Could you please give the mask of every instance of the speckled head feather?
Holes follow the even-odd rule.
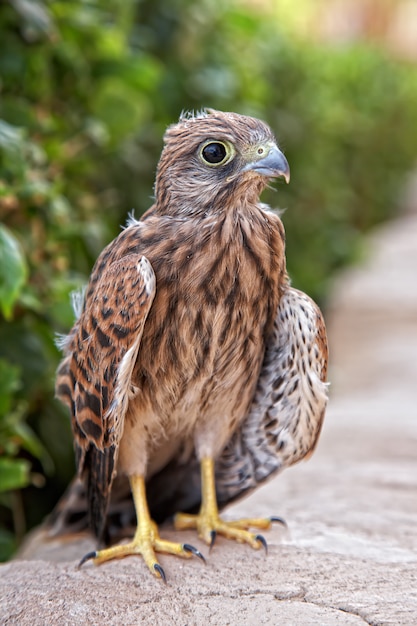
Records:
[[[183,110],[180,115],[179,118],[179,122],[185,121],[188,120],[193,120],[205,117],[207,117],[211,111],[214,111],[211,109],[205,108],[198,111],[190,110]]]
[[[224,140],[232,142],[235,146],[238,155],[244,156],[252,148],[258,147],[259,144],[271,142],[277,144],[275,137],[267,124],[255,118],[230,112],[223,112],[212,109],[207,109],[196,114],[190,113],[181,116],[178,123],[169,126],[164,136],[165,149],[180,151],[190,156],[197,147],[204,141],[211,140]],[[162,161],[164,156],[164,151],[161,156]]]

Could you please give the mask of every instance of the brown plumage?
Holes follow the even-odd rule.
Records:
[[[221,503],[230,501],[280,468],[305,456],[315,445],[324,413],[327,346],[321,314],[308,297],[290,288],[286,274],[284,232],[280,218],[259,202],[259,196],[271,177],[289,177],[288,165],[267,125],[256,119],[231,113],[213,111],[186,116],[166,131],[164,148],[157,170],[154,204],[139,222],[131,218],[126,229],[101,253],[94,267],[77,322],[63,344],[64,357],[57,375],[57,395],[70,407],[79,474],[86,479],[91,523],[98,538],[103,532],[115,473],[129,477],[138,516],[138,530],[128,550],[118,546],[86,556],[98,562],[133,553],[140,553],[156,576],[165,576],[153,552],[166,551],[185,556],[196,551],[191,546],[161,542],[147,510],[144,486],[146,480],[151,508],[159,509],[178,492],[177,503],[191,509],[198,505],[201,492],[185,485],[202,467],[202,501],[199,516],[178,516],[177,527],[197,527],[200,535],[210,543],[216,531],[258,547],[263,539],[239,527],[226,529],[218,516],[214,487],[214,462],[217,458],[217,496]],[[257,449],[276,461],[255,476]],[[251,467],[239,481],[233,481],[233,471],[246,457]]]

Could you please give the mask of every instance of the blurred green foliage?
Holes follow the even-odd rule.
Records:
[[[150,205],[154,173],[166,125],[175,121],[182,109],[198,109],[205,106],[255,115],[268,121],[276,133],[293,170],[291,185],[266,192],[264,199],[273,206],[285,208],[288,266],[294,283],[323,303],[333,271],[355,260],[363,231],[393,214],[406,171],[412,169],[417,141],[417,78],[415,68],[395,62],[382,52],[365,46],[331,48],[298,40],[270,15],[262,15],[254,8],[228,0],[219,3],[212,0],[100,0],[47,1],[9,0],[0,10],[0,454],[0,558],[8,558],[26,528],[42,520],[73,473],[71,433],[66,412],[53,398],[54,373],[60,356],[54,344],[54,333],[67,331],[73,322],[68,293],[85,282],[95,258],[106,243],[115,236],[132,207],[138,216]]]

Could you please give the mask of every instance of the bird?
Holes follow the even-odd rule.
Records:
[[[256,530],[268,529],[276,517],[224,521],[219,513],[226,504],[242,497],[277,472],[311,454],[318,440],[327,404],[327,366],[328,352],[325,323],[318,306],[307,295],[292,287],[286,270],[284,225],[278,214],[260,201],[261,192],[275,179],[290,180],[290,167],[269,126],[258,118],[206,108],[199,112],[182,112],[178,122],[168,127],[156,173],[153,204],[138,221],[131,214],[125,228],[99,255],[83,295],[76,299],[76,320],[68,335],[61,340],[63,356],[56,375],[56,395],[70,410],[78,478],[83,487],[91,527],[98,540],[104,539],[118,483],[128,481],[136,520],[136,529],[130,542],[101,547],[83,557],[80,565],[91,559],[95,564],[139,554],[152,574],[166,581],[165,572],[158,560],[158,553],[205,559],[199,550],[190,544],[167,541],[160,536],[158,522],[173,513],[175,529],[196,529],[199,537],[211,547],[218,535],[258,548],[267,543]]]

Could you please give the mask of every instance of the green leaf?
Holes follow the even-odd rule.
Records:
[[[11,400],[14,393],[19,390],[21,385],[20,378],[20,372],[19,368],[13,365],[6,360],[0,358],[0,416],[4,415],[11,409]]]
[[[27,269],[26,262],[17,239],[13,235],[5,226],[0,225],[0,309],[7,320],[11,320],[13,307],[25,283],[27,275]]]
[[[15,152],[19,151],[22,147],[23,141],[23,130],[4,121],[5,120],[0,120],[0,147],[5,150]]]
[[[26,423],[21,421],[15,425],[15,434],[19,439],[20,446],[29,452],[33,456],[39,460],[45,473],[51,475],[54,470],[54,464],[51,457],[46,449],[42,444],[40,440]]]
[[[0,562],[7,561],[13,554],[17,547],[17,543],[15,538],[13,534],[9,531],[3,528],[0,528]]]
[[[8,491],[23,488],[30,484],[30,464],[27,460],[21,459],[16,459],[0,458],[0,492]]]
[[[27,42],[34,43],[46,36],[52,36],[54,30],[54,26],[50,15],[45,5],[45,1],[33,0],[14,0],[13,7],[19,15],[22,35]]]

